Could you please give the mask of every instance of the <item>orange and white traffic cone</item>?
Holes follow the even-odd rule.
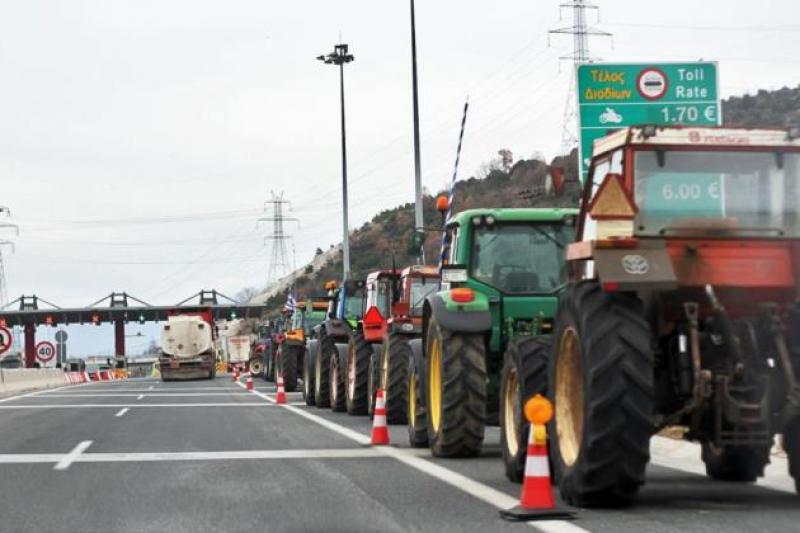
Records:
[[[255,388],[254,387],[253,380],[251,376],[248,376],[246,380],[246,390],[251,391]]]
[[[277,382],[277,391],[275,399],[277,404],[285,404],[287,403],[285,390],[283,378],[282,373],[278,373]]]
[[[237,382],[239,378],[238,367],[234,367],[232,376],[232,380],[233,382]]]
[[[373,425],[371,439],[371,445],[389,445],[389,436],[387,424],[385,404],[383,389],[377,389],[376,403],[373,415]]]
[[[524,412],[526,417],[531,423],[530,433],[525,464],[524,476],[519,505],[511,509],[500,511],[500,515],[505,519],[522,521],[542,519],[565,518],[572,518],[573,514],[569,511],[556,507],[553,495],[548,458],[546,423],[552,419],[553,409],[551,402],[539,394],[526,401]]]

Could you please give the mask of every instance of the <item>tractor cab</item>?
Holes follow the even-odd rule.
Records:
[[[403,333],[418,336],[422,334],[422,317],[424,303],[428,297],[439,291],[440,284],[439,271],[436,266],[414,265],[403,269],[400,275],[400,281],[397,292],[393,295],[391,316],[388,320],[388,327]]]
[[[368,274],[366,281],[366,290],[363,297],[364,301],[362,307],[365,311],[362,322],[363,333],[365,338],[368,342],[381,342],[386,331],[387,320],[391,316],[393,301],[393,294],[397,292],[397,285],[400,278],[395,270],[381,270]]]
[[[363,315],[364,310],[365,280],[347,280],[337,287],[335,282],[326,284],[326,288],[331,287],[328,292],[332,296],[328,310],[329,316],[333,319],[347,323],[351,329],[355,328],[358,322]]]

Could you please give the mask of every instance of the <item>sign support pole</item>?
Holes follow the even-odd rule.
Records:
[[[24,332],[25,338],[24,342],[25,346],[25,361],[24,368],[33,368],[36,360],[36,326],[32,323],[26,323],[24,327]]]
[[[119,357],[120,356],[125,356],[125,325],[123,320],[118,319],[114,322],[115,334],[115,355]]]

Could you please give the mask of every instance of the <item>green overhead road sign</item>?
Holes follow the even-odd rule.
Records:
[[[585,180],[594,140],[607,134],[610,130],[633,125],[651,124],[664,125],[718,125],[722,122],[718,88],[718,71],[716,62],[696,62],[692,63],[620,64],[591,63],[578,66],[577,73],[581,174]]]

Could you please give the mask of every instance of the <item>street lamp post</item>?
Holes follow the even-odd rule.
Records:
[[[350,276],[349,237],[348,214],[347,171],[346,144],[345,113],[344,82],[344,64],[354,61],[354,56],[348,53],[348,44],[336,44],[333,51],[327,55],[321,55],[316,58],[327,64],[338,65],[340,73],[341,129],[342,171],[343,215],[343,279],[348,280]]]
[[[421,185],[421,170],[419,116],[418,89],[417,64],[416,41],[415,14],[415,4],[414,0],[410,0],[411,28],[412,75],[413,111],[414,158],[415,170],[415,232],[421,232],[424,225],[422,196]],[[420,245],[419,256],[424,263],[424,239]]]

